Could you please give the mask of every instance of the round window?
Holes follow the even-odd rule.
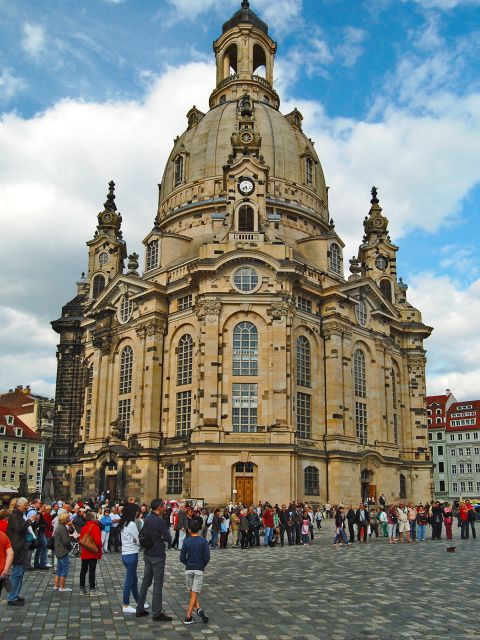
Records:
[[[361,326],[365,326],[367,322],[368,316],[367,307],[365,302],[362,298],[357,301],[356,312],[357,320]]]
[[[107,253],[106,252],[102,252],[99,256],[99,261],[101,265],[105,265],[109,261],[109,257]]]
[[[243,293],[249,293],[254,291],[260,287],[260,279],[256,270],[250,267],[241,267],[234,272],[232,280],[234,288]]]
[[[125,294],[121,300],[119,308],[119,319],[122,324],[127,322],[130,320],[133,310],[133,303]]]

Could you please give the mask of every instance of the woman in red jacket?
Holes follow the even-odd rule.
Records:
[[[102,551],[101,532],[99,524],[96,519],[95,514],[89,511],[86,516],[86,523],[82,528],[80,532],[80,539],[84,534],[89,533],[93,539],[98,550],[94,553],[81,546],[81,555],[80,590],[80,595],[86,595],[86,589],[85,584],[87,571],[89,575],[89,580],[90,594],[95,595],[101,595],[96,588],[96,578],[95,580],[97,562],[102,556]]]

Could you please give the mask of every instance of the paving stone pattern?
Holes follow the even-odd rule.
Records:
[[[184,572],[176,551],[168,551],[164,593],[164,610],[175,618],[169,623],[155,623],[150,619],[123,615],[121,606],[124,569],[119,553],[105,556],[98,566],[98,589],[105,595],[80,597],[79,589],[80,560],[73,561],[66,586],[73,586],[73,593],[54,593],[52,572],[27,572],[22,593],[28,602],[24,608],[7,607],[4,596],[0,604],[0,638],[7,640],[125,640],[191,638],[242,640],[294,640],[417,639],[469,638],[478,637],[477,614],[480,602],[478,573],[479,547],[477,540],[461,541],[455,529],[455,553],[447,553],[448,541],[390,545],[386,539],[380,538],[365,545],[356,543],[348,547],[332,548],[333,526],[329,521],[310,547],[290,547],[215,550],[205,576],[202,604],[210,619],[208,626],[199,621],[187,628],[183,623],[187,596],[184,584]],[[139,578],[143,573],[143,562],[139,563]]]

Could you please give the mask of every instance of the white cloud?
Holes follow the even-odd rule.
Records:
[[[3,391],[21,384],[30,385],[35,393],[43,393],[54,396],[54,385],[52,381],[56,374],[56,366],[55,349],[56,339],[48,324],[43,322],[30,313],[25,313],[9,307],[0,307],[0,389]]]
[[[7,68],[2,70],[0,73],[0,102],[6,102],[12,99],[19,92],[26,88],[26,82],[20,77],[13,74],[11,70]]]
[[[459,283],[446,276],[437,277],[430,273],[423,273],[412,280],[408,294],[409,301],[422,310],[423,319],[426,324],[434,327],[434,332],[426,343],[428,362],[427,390],[430,395],[442,393],[449,387],[458,400],[479,398],[480,392],[480,342],[478,338],[478,319],[480,315],[480,278],[465,289],[461,290]]]
[[[40,26],[27,22],[23,24],[22,30],[23,34],[21,41],[21,45],[24,51],[30,56],[35,58],[45,50],[46,40],[44,29]]]
[[[344,29],[344,40],[336,47],[335,51],[336,55],[344,66],[349,67],[353,67],[359,58],[363,53],[363,47],[362,45],[365,40],[367,35],[365,31],[355,27],[349,26]]]
[[[273,32],[285,32],[295,30],[301,23],[302,0],[277,0],[273,2],[269,0],[256,0],[250,3],[251,8],[260,18],[266,22]],[[240,0],[167,0],[175,12],[169,17],[176,22],[183,20],[193,21],[203,14],[209,14],[213,11],[223,16],[226,21],[240,8]]]

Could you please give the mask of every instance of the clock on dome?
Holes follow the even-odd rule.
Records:
[[[238,180],[238,189],[241,194],[245,196],[251,195],[254,191],[255,187],[254,181],[248,177],[240,177]]]

